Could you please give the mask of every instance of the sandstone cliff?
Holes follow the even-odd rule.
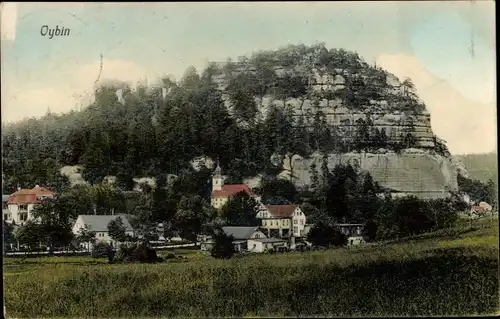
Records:
[[[362,170],[369,171],[380,184],[401,193],[412,194],[421,197],[443,197],[451,190],[457,190],[457,162],[453,160],[442,140],[433,133],[429,114],[415,92],[409,79],[402,81],[384,70],[367,64],[358,55],[340,50],[328,50],[318,45],[301,58],[291,53],[302,49],[292,46],[276,54],[294,56],[294,63],[282,64],[283,58],[273,58],[273,52],[266,53],[267,63],[263,63],[263,56],[254,56],[248,61],[236,63],[215,63],[213,79],[228,109],[236,116],[235,104],[232,98],[234,91],[251,87],[246,92],[251,95],[255,103],[258,120],[264,120],[272,107],[292,110],[296,125],[301,124],[310,129],[316,120],[334,129],[338,140],[342,141],[346,147],[341,154],[329,153],[329,166],[333,167],[337,163],[356,160]],[[296,185],[303,186],[309,184],[309,168],[314,161],[319,168],[321,155],[313,154],[303,158],[295,155],[290,169],[289,159],[283,160],[284,176],[289,176],[292,170]],[[354,138],[361,123],[369,123],[369,132],[383,132],[387,140],[387,145],[384,149],[354,150]],[[262,87],[254,84],[266,82],[270,85]]]

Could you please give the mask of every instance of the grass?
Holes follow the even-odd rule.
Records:
[[[492,314],[498,311],[498,219],[476,221],[472,232],[463,226],[445,236],[418,236],[396,243],[319,252],[253,255],[227,260],[216,260],[197,251],[176,249],[174,253],[187,257],[180,262],[168,260],[165,264],[107,264],[105,260],[96,260],[86,257],[43,257],[38,260],[29,259],[22,262],[6,259],[5,300],[8,317],[252,317],[285,316],[380,316],[461,315]]]

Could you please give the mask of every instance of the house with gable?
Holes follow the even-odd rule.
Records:
[[[219,209],[223,207],[227,202],[230,198],[241,192],[245,192],[251,197],[255,198],[259,203],[260,198],[252,191],[248,185],[244,184],[224,184],[224,178],[222,174],[219,164],[216,169],[212,178],[212,182],[213,188],[211,198],[211,204],[214,208]]]
[[[305,215],[298,205],[292,204],[294,205],[261,205],[261,208],[256,217],[261,220],[263,229],[267,230],[267,236],[274,236],[282,238],[293,237],[302,237],[306,236],[306,217]]]
[[[222,228],[222,231],[228,236],[233,236],[233,244],[236,252],[244,252],[244,251],[260,253],[270,249],[276,249],[279,247],[287,247],[288,245],[286,240],[275,238],[270,238],[263,233],[257,226],[227,226]],[[212,238],[209,237],[202,241],[200,246],[202,251],[210,251],[212,248],[214,243]]]
[[[33,213],[36,205],[46,198],[54,198],[55,192],[43,187],[37,185],[31,189],[24,189],[18,188],[17,191],[10,195],[6,203],[6,210],[3,210],[4,218],[6,214],[10,218],[9,222],[13,222],[17,225],[22,225],[29,220],[34,220]]]
[[[72,228],[73,234],[78,235],[81,233],[82,229],[88,228],[89,231],[95,232],[95,236],[96,242],[104,242],[110,244],[114,244],[115,242],[109,234],[108,225],[112,220],[116,220],[119,216],[122,221],[125,228],[125,234],[130,236],[134,236],[134,231],[130,223],[125,215],[118,214],[116,215],[79,215],[76,220]]]

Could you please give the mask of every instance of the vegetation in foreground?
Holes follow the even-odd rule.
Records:
[[[39,263],[21,265],[14,260],[6,260],[5,297],[7,312],[10,317],[100,316],[104,317],[153,316],[157,317],[270,316],[324,315],[328,316],[449,315],[493,314],[498,308],[498,219],[487,219],[477,222],[472,230],[462,225],[446,234],[441,231],[438,237],[428,234],[408,239],[404,242],[347,249],[337,249],[321,252],[254,255],[226,260],[205,257],[193,251],[188,252],[183,263],[169,262],[162,264],[132,264],[118,265],[83,257],[60,257],[65,262],[55,263],[56,257],[41,259]]]

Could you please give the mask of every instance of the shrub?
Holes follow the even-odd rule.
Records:
[[[156,251],[145,244],[141,244],[134,250],[132,255],[134,256],[135,260],[136,260],[142,263],[151,263],[163,261],[163,259],[157,256]]]
[[[215,258],[224,259],[229,259],[235,254],[233,243],[233,236],[228,236],[221,231],[219,231],[213,236],[214,242],[213,247],[211,251],[211,256]]]
[[[91,255],[94,258],[101,258],[108,257],[108,260],[112,254],[113,256],[111,259],[112,260],[114,256],[114,251],[112,247],[109,244],[100,242],[93,245]]]
[[[312,228],[308,235],[308,239],[313,245],[318,246],[322,246],[326,247],[333,246],[337,247],[340,246],[345,246],[347,243],[347,237],[343,234],[336,228],[333,226],[321,223]]]
[[[133,256],[133,253],[136,248],[136,246],[126,247],[128,246],[121,246],[116,254],[114,258],[114,261],[123,262],[130,262],[135,260],[135,256]]]
[[[148,246],[148,245],[144,243],[137,246],[132,246],[128,247],[124,246],[120,247],[120,248],[114,259],[115,261],[124,262],[132,262],[149,263],[160,262],[164,260],[156,255],[156,251]]]

